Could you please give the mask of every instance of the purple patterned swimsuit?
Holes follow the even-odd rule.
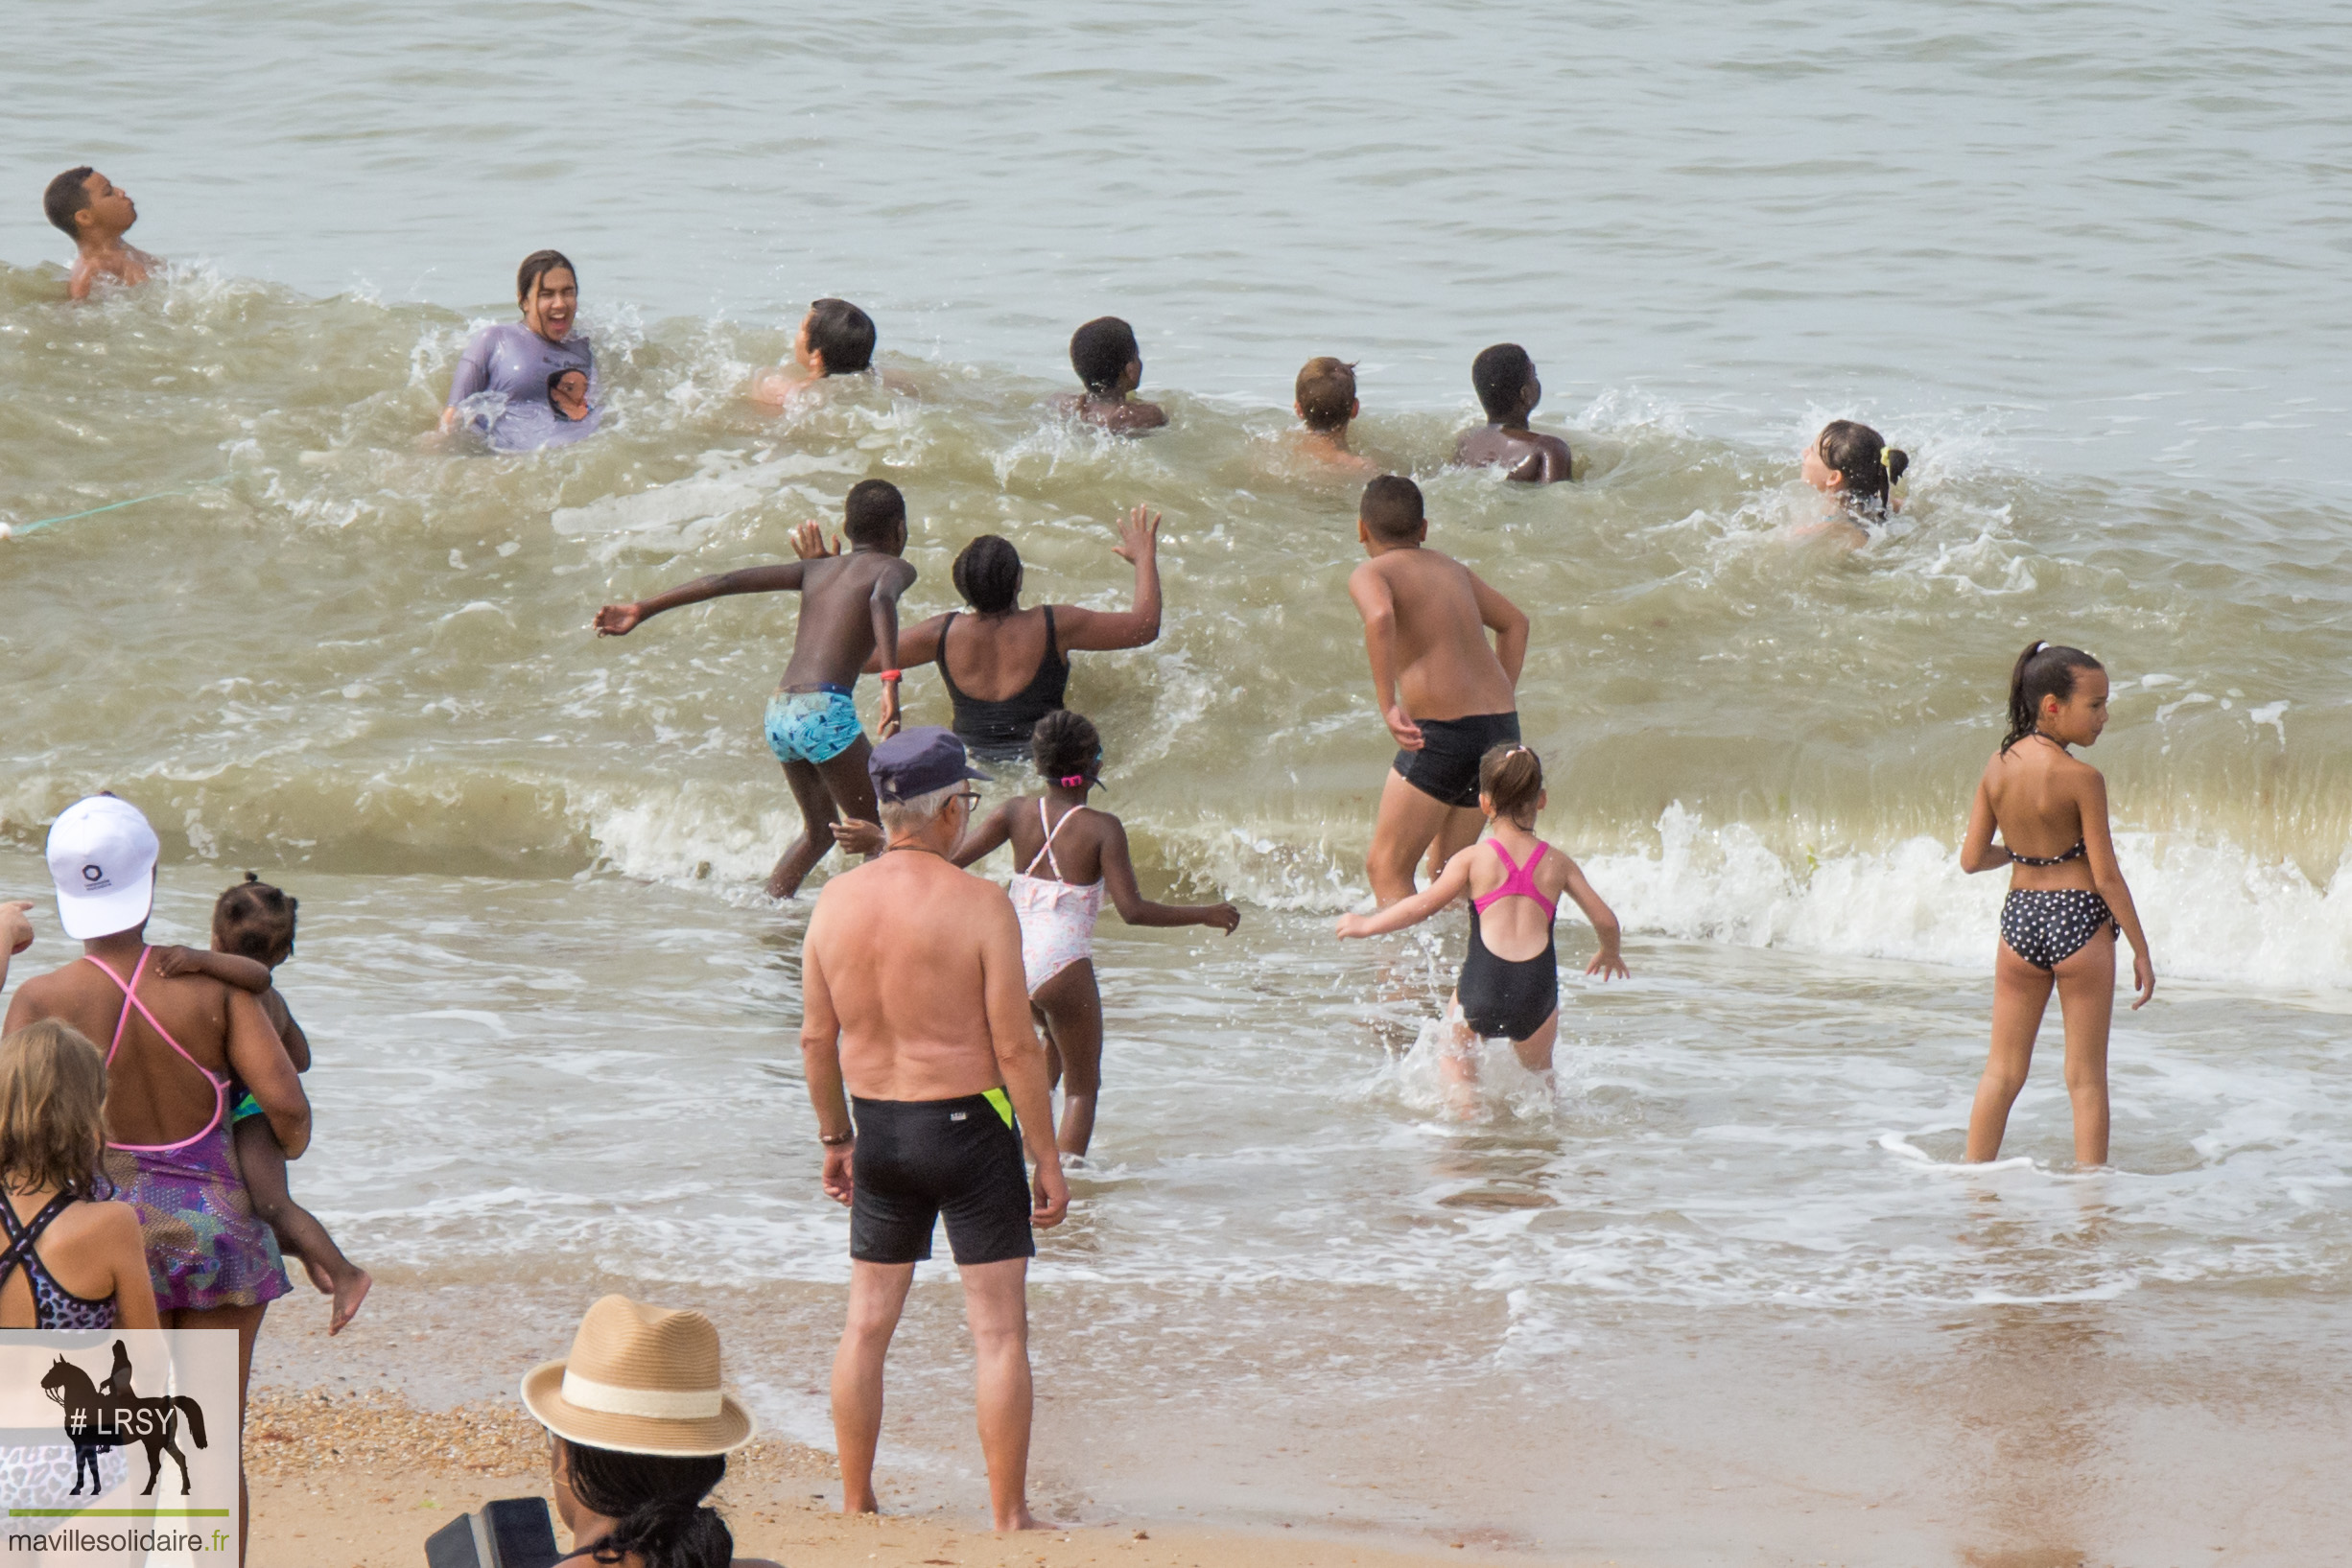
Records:
[[[160,1313],[264,1304],[290,1291],[275,1235],[255,1214],[235,1158],[228,1115],[228,1080],[206,1069],[183,1049],[136,995],[136,987],[152,949],[145,949],[128,983],[97,958],[89,958],[125,992],[126,1005],[106,1058],[111,1066],[134,1007],[157,1035],[212,1084],[216,1102],[212,1119],[194,1136],[170,1145],[138,1146],[108,1143],[104,1165],[120,1200],[131,1204],[139,1215],[146,1255]]]
[[[20,1221],[5,1195],[0,1195],[0,1227],[5,1229],[10,1243],[0,1253],[0,1285],[22,1264],[35,1303],[35,1329],[107,1329],[117,1325],[117,1305],[114,1297],[95,1300],[77,1296],[60,1285],[42,1263],[36,1250],[38,1240],[49,1225],[76,1200],[70,1193],[59,1192],[29,1222]]]

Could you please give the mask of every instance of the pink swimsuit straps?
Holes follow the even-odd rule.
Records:
[[[109,1146],[136,1153],[169,1153],[187,1148],[207,1136],[221,1125],[228,1104],[227,1078],[214,1074],[190,1055],[137,996],[135,989],[153,948],[144,947],[129,983],[96,956],[83,955],[124,992],[126,1001],[105,1059],[110,1068],[121,1044],[133,1007],[171,1047],[200,1073],[215,1089],[216,1105],[212,1118],[195,1135],[177,1142],[160,1145],[132,1145],[113,1142]]]
[[[1545,897],[1536,885],[1531,873],[1548,850],[1548,845],[1540,840],[1524,864],[1516,864],[1498,838],[1490,837],[1486,842],[1507,869],[1506,878],[1494,892],[1473,899],[1474,907],[1482,913],[1499,900],[1515,895],[1528,898],[1541,904],[1556,919],[1558,899]]]

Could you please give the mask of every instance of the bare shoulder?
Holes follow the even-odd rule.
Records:
[[[137,1211],[129,1203],[116,1201],[83,1201],[69,1205],[53,1223],[50,1233],[62,1242],[75,1245],[106,1245],[143,1249],[142,1233]]]

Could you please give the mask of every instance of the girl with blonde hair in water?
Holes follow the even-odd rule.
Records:
[[[1477,1039],[1508,1038],[1523,1066],[1536,1073],[1550,1071],[1558,1025],[1558,966],[1554,938],[1557,903],[1564,894],[1575,902],[1594,927],[1600,945],[1586,973],[1631,977],[1621,956],[1619,924],[1573,860],[1535,836],[1535,818],[1547,801],[1541,760],[1529,747],[1511,741],[1489,748],[1480,761],[1478,805],[1488,821],[1488,836],[1455,854],[1429,887],[1370,915],[1344,915],[1334,929],[1342,940],[1399,931],[1430,918],[1468,894],[1470,900],[1469,947],[1449,1012],[1458,1018],[1455,1046],[1445,1058],[1449,1077],[1470,1077],[1469,1046]]]
[[[1979,780],[1961,854],[1961,868],[1970,874],[2008,865],[2014,869],[2000,921],[1990,1049],[1970,1117],[1965,1158],[1974,1163],[1998,1157],[2011,1107],[2026,1080],[2040,1022],[2053,988],[2060,997],[2065,1036],[2064,1078],[2072,1104],[2077,1162],[2087,1167],[2108,1162],[2109,1118],[2106,1063],[2114,994],[2115,938],[2124,935],[2133,947],[2134,1010],[2153,995],[2154,977],[2149,948],[2113,850],[2104,777],[2069,749],[2095,743],[2107,722],[2109,681],[2102,664],[2079,648],[2035,642],[2018,657],[2011,675],[2008,733]]]

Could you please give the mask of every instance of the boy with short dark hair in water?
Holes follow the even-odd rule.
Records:
[[[1305,453],[1338,467],[1370,470],[1375,464],[1351,451],[1348,442],[1348,427],[1360,411],[1353,364],[1328,355],[1309,360],[1300,370],[1294,384],[1294,410],[1305,428],[1299,444]]]
[[[1071,364],[1086,387],[1083,394],[1060,394],[1052,401],[1056,411],[1117,433],[1136,433],[1164,427],[1168,421],[1165,411],[1158,405],[1129,396],[1140,385],[1142,369],[1139,344],[1131,326],[1120,317],[1105,316],[1087,322],[1074,332],[1070,346]]]
[[[1382,906],[1414,894],[1414,865],[1434,843],[1440,865],[1475,840],[1482,819],[1478,807],[1480,759],[1495,744],[1519,740],[1515,690],[1528,646],[1528,617],[1462,564],[1423,546],[1427,530],[1422,493],[1410,479],[1386,474],[1368,483],[1359,507],[1359,537],[1371,558],[1352,572],[1349,591],[1365,623],[1366,647],[1380,714],[1400,747],[1383,788],[1366,866],[1374,893]]]
[[[1473,386],[1490,422],[1484,427],[1464,433],[1457,440],[1455,462],[1468,466],[1505,468],[1510,480],[1544,484],[1572,479],[1572,456],[1566,443],[1559,437],[1531,432],[1528,421],[1542,393],[1531,358],[1520,345],[1503,342],[1482,351],[1472,363]]]
[[[165,977],[198,972],[256,995],[297,1073],[307,1072],[313,1062],[306,1036],[273,984],[273,971],[294,955],[298,901],[247,872],[245,881],[224,891],[215,904],[211,952],[177,947],[157,949],[157,971]],[[299,1258],[317,1289],[332,1297],[329,1335],[337,1335],[356,1316],[372,1285],[372,1276],[346,1258],[319,1221],[292,1199],[288,1183],[286,1153],[251,1094],[239,1086],[231,1112],[233,1147],[254,1211],[274,1232],[283,1251]]]
[[[755,401],[781,408],[828,377],[869,371],[878,339],[877,327],[866,312],[843,299],[829,297],[813,301],[794,333],[793,363],[798,374],[781,371],[762,379],[753,391]]]
[[[592,624],[600,636],[624,636],[648,618],[681,606],[742,593],[796,592],[804,596],[791,658],[768,705],[764,731],[804,818],[804,832],[782,855],[766,883],[769,897],[787,899],[834,845],[833,823],[842,815],[873,823],[880,819],[866,763],[870,751],[854,702],[855,685],[869,657],[880,652],[882,688],[877,733],[885,739],[900,728],[897,602],[917,573],[902,557],[907,536],[905,499],[887,480],[866,480],[852,487],[845,502],[845,531],[853,548],[848,552],[706,576],[639,602],[600,607]]]
[[[159,259],[125,244],[123,236],[138,218],[135,206],[129,195],[87,165],[64,171],[51,181],[44,194],[44,211],[50,222],[75,241],[79,252],[69,279],[69,297],[77,301],[86,299],[98,278],[104,277],[129,286],[147,282],[151,271],[162,265]]]

